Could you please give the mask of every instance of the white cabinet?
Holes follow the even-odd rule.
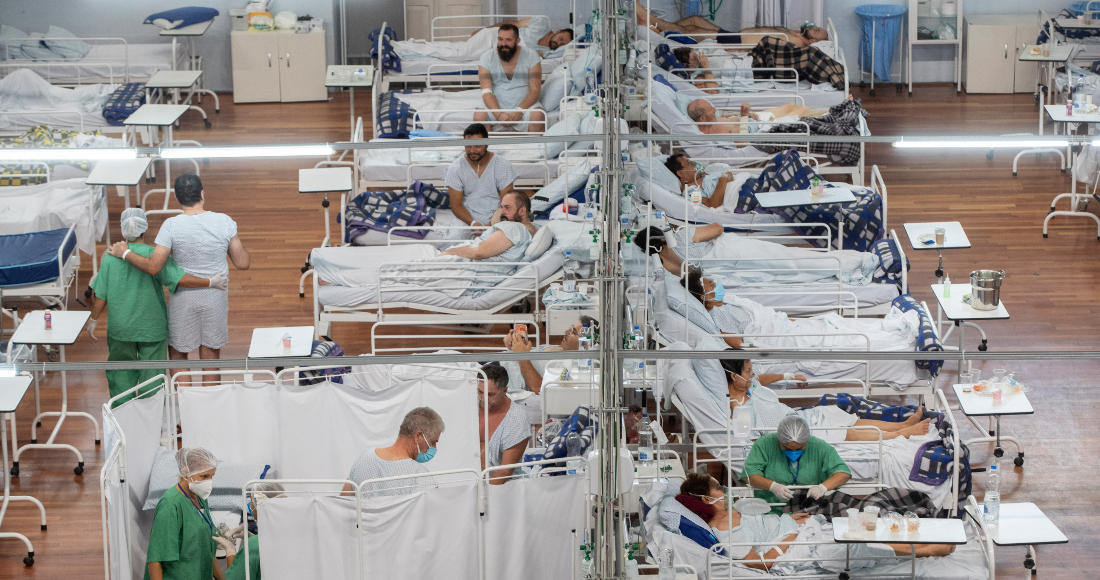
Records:
[[[405,0],[405,39],[433,39],[432,32],[433,19],[440,17],[447,17],[486,14],[482,0]],[[476,27],[489,25],[481,19],[464,19],[456,18],[440,22],[436,25],[443,27],[464,26]],[[468,28],[463,30],[448,30],[444,29],[437,31],[437,35],[448,36],[466,34],[467,36],[476,29]]]
[[[966,27],[965,85],[968,93],[997,93],[1032,92],[1036,90],[1038,70],[1037,63],[1018,62],[1024,46],[1034,43],[1036,35],[1035,16],[997,15],[967,16]]]
[[[302,34],[281,31],[231,31],[234,101],[235,103],[316,101],[327,99],[327,90],[324,85],[326,68],[325,35],[322,29]]]

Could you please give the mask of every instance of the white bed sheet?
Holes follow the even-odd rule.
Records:
[[[411,166],[403,160],[409,159],[410,151],[405,149],[371,149],[361,151],[359,157],[361,177],[364,181],[408,182],[417,181],[441,181],[449,164],[462,153],[460,149],[439,149],[415,151],[411,153],[415,165]],[[503,152],[499,147],[490,150],[502,154],[511,161],[519,179],[543,181],[548,184],[559,175],[559,160],[553,159],[542,162],[543,148],[537,145],[517,146]]]
[[[102,82],[125,83],[128,70],[130,82],[146,80],[159,70],[172,70],[178,68],[178,63],[186,63],[183,45],[176,45],[176,63],[173,63],[172,42],[149,44],[105,44],[93,45],[92,50],[82,59],[50,61],[26,61],[26,67],[55,84]],[[20,62],[14,59],[11,63]]]
[[[90,186],[82,179],[69,179],[39,185],[0,187],[0,235],[28,233],[69,227],[76,223],[77,248],[86,254],[95,255],[96,240],[102,238],[107,222],[107,211],[105,195],[98,195],[94,205],[95,213],[93,218],[89,202]],[[103,186],[94,186],[101,190]]]
[[[384,293],[384,304],[398,302],[431,307],[447,308],[459,310],[489,310],[507,303],[523,295],[532,283],[532,266],[537,270],[541,284],[555,275],[562,265],[563,257],[556,243],[530,265],[520,268],[515,274],[492,289],[475,296],[465,295],[452,297],[441,291],[414,291],[400,292],[388,291]],[[318,287],[318,301],[327,308],[338,310],[346,308],[364,308],[371,309],[377,305],[377,289],[370,286],[351,287],[333,284]],[[310,256],[315,268],[331,256],[338,261],[345,261],[349,251],[376,251],[380,248],[365,248],[360,250],[349,248],[317,248]]]
[[[416,129],[448,132],[460,135],[473,120],[475,109],[485,107],[480,89],[472,89],[463,91],[431,91],[419,93],[395,93],[393,97],[410,105],[416,112]],[[544,111],[546,118],[546,127],[557,124],[560,112],[556,111]],[[462,112],[433,113],[440,110]]]
[[[27,128],[41,124],[48,124],[54,126],[75,127],[82,123],[86,126],[102,126],[107,124],[102,115],[104,105],[116,87],[115,85],[96,84],[86,85],[70,89],[51,85],[47,80],[29,69],[17,69],[0,79],[0,112],[0,129]]]

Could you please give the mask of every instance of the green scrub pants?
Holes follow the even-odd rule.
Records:
[[[109,350],[108,361],[167,360],[167,340],[156,342],[139,342],[121,341],[106,337]],[[126,370],[109,370],[105,371],[108,382],[109,391],[112,398],[155,376],[165,373],[165,369],[128,369]],[[127,397],[115,402],[115,407],[133,397]],[[151,388],[159,387],[159,383],[149,387]]]

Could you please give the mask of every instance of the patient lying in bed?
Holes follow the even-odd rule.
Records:
[[[823,28],[807,25],[798,30],[789,29],[781,27],[765,27],[745,28],[736,33],[724,29],[700,16],[692,16],[673,22],[658,18],[647,12],[640,0],[635,1],[636,21],[639,26],[646,26],[655,33],[670,32],[679,32],[692,37],[695,41],[715,40],[723,44],[756,44],[762,39],[769,36],[781,38],[798,46],[808,46],[812,43],[828,39],[828,32]]]
[[[760,121],[768,119],[778,123],[789,122],[797,122],[798,118],[809,117],[817,117],[823,115],[826,111],[811,109],[803,105],[790,103],[760,112],[753,117],[748,103],[742,103],[740,110],[740,115],[716,116],[717,109],[705,99],[697,99],[688,104],[687,114],[694,122],[699,123],[699,131],[705,134],[719,134],[740,133],[741,122]],[[759,125],[756,126],[756,131],[752,131],[753,126],[750,122],[749,128],[751,133],[767,129]],[[848,96],[846,100],[853,100],[852,94]]]

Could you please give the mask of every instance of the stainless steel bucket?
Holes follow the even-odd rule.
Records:
[[[1006,273],[1002,270],[995,271],[991,270],[977,270],[970,273],[971,295],[970,306],[977,310],[993,310],[998,309],[1000,288]]]

